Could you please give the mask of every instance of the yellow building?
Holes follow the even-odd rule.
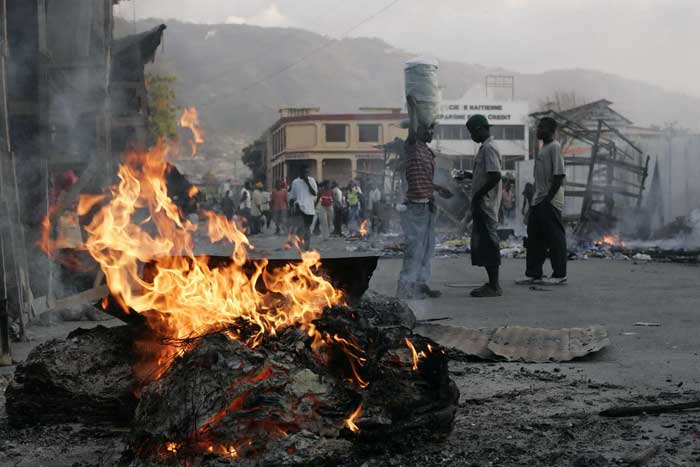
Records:
[[[404,139],[407,135],[407,130],[401,128],[401,120],[408,117],[397,108],[361,108],[358,113],[346,114],[322,114],[318,108],[286,108],[280,110],[280,118],[267,133],[266,161],[268,182],[272,184],[282,180],[290,182],[299,175],[303,165],[310,165],[312,176],[318,180],[335,180],[341,185],[345,185],[352,179],[376,176],[383,174],[384,152],[381,145],[391,142],[398,137]]]

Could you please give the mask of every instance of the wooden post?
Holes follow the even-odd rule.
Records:
[[[581,232],[588,220],[592,203],[593,192],[592,192],[595,167],[597,161],[600,143],[603,121],[599,119],[598,126],[591,153],[591,158],[586,190],[583,201],[578,231]]]

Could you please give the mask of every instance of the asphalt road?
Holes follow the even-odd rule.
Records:
[[[505,260],[502,270],[503,298],[473,299],[465,285],[480,285],[485,282],[485,271],[471,266],[469,256],[453,258],[436,258],[433,262],[433,286],[443,291],[442,298],[409,303],[419,318],[452,318],[445,323],[477,328],[507,325],[520,325],[555,329],[599,324],[607,328],[612,344],[606,350],[577,362],[562,365],[583,369],[583,374],[596,381],[633,387],[666,390],[689,389],[700,389],[700,267],[684,265],[655,263],[642,264],[600,259],[569,262],[569,285],[536,292],[513,283],[524,274],[524,260]],[[400,259],[381,259],[370,286],[380,293],[393,294],[401,263]],[[659,322],[660,327],[634,327],[637,322]]]

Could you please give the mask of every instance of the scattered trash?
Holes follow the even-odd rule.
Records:
[[[632,336],[637,335],[637,333],[631,332],[624,332],[620,333],[620,335],[627,336]]]
[[[644,322],[638,322],[633,325],[633,326],[644,327],[660,327],[661,325],[660,323]]]
[[[610,345],[607,330],[599,326],[592,326],[588,328],[569,328],[558,330],[552,330],[514,326],[506,326],[493,329],[474,329],[436,324],[422,324],[413,329],[416,333],[432,339],[444,346],[453,348],[469,356],[492,361],[497,360],[518,361],[532,363],[565,362],[597,352]]]
[[[533,291],[537,291],[548,292],[552,291],[552,289],[548,289],[543,287],[537,286],[532,286],[528,288]]]
[[[651,261],[652,259],[652,257],[650,255],[641,253],[636,253],[632,258],[636,261]]]

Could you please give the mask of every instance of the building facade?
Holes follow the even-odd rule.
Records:
[[[384,151],[382,146],[399,138],[405,139],[408,131],[401,128],[401,121],[408,117],[397,108],[361,108],[357,113],[347,114],[324,114],[317,108],[287,108],[280,110],[280,119],[267,131],[267,151],[266,160],[268,184],[273,184],[282,180],[290,181],[299,175],[304,165],[309,165],[313,176],[318,180],[334,180],[343,186],[353,179],[378,177],[382,175],[384,170]]]
[[[473,114],[483,114],[492,126],[491,133],[494,138],[503,158],[503,166],[505,171],[511,172],[515,171],[516,161],[529,160],[529,106],[527,101],[497,100],[478,98],[465,97],[459,100],[442,102],[433,145],[434,150],[443,156],[452,160],[454,168],[468,170],[472,168],[474,157],[480,146],[473,142],[466,127],[466,122]]]

